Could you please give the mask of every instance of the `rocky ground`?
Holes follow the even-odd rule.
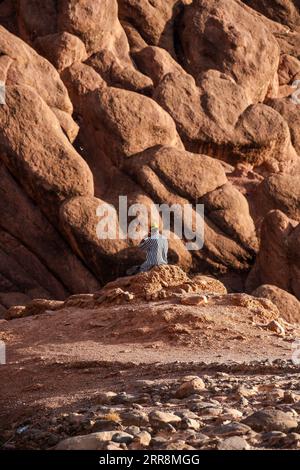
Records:
[[[300,140],[299,128],[300,32],[300,0],[1,0],[0,7],[0,337],[7,347],[7,365],[1,365],[0,442],[3,449],[104,448],[236,448],[299,448],[299,378],[298,353],[300,314]],[[172,225],[168,231],[170,266],[131,278],[124,277],[127,269],[144,261],[137,238],[98,237],[99,212],[108,205],[119,210],[119,196],[127,196],[128,205],[142,204],[149,216],[154,204],[192,208],[187,231],[195,229],[196,203],[205,205],[203,249],[191,251]]]
[[[41,403],[45,385],[35,382],[42,379],[39,373],[27,388],[20,387],[19,404],[23,400],[23,417],[17,420],[15,414],[12,426],[0,434],[4,449],[50,449],[55,448],[63,450],[98,449],[116,450],[137,449],[166,449],[170,450],[217,449],[224,450],[273,449],[300,449],[300,411],[299,368],[293,367],[286,361],[279,360],[272,363],[265,361],[230,365],[214,363],[209,366],[202,363],[153,364],[139,365],[132,363],[112,363],[108,365],[100,362],[69,364],[43,365],[42,369],[55,376],[55,381],[66,381],[72,373],[72,386],[68,387],[69,399],[53,409],[53,399],[50,407],[45,408],[35,402],[34,397]],[[63,393],[61,386],[47,384],[53,393]],[[73,389],[75,380],[81,393]],[[28,365],[22,364],[23,368],[29,373]]]
[[[6,314],[20,317],[1,321],[1,339],[6,341],[8,364],[1,366],[1,444],[4,449],[250,449],[260,448],[297,449],[300,445],[300,366],[296,365],[293,346],[300,333],[300,327],[281,318],[278,308],[269,299],[237,294],[227,294],[224,285],[212,278],[201,276],[189,278],[177,266],[156,268],[151,272],[115,281],[94,294],[72,296],[64,302],[38,301],[22,309],[13,308]]]

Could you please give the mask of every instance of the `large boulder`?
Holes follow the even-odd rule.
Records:
[[[69,246],[63,239],[56,228],[52,226],[40,210],[26,194],[22,188],[11,175],[2,163],[0,163],[0,189],[1,231],[0,242],[2,254],[6,260],[1,263],[0,274],[6,279],[8,284],[0,287],[0,291],[25,293],[31,298],[37,297],[41,298],[50,296],[57,299],[63,299],[69,293],[95,291],[99,284],[82,262],[80,262]]]
[[[205,195],[200,202],[204,202],[206,214],[209,218],[226,233],[231,235],[249,249],[258,250],[258,242],[256,236],[255,225],[250,215],[248,202],[241,192],[230,183],[226,183],[226,184]]]
[[[291,218],[300,221],[300,183],[298,175],[294,175],[276,174],[264,179],[264,180],[258,187],[253,196],[253,205],[255,209],[257,223],[259,224],[264,217],[272,210],[277,209],[281,211]]]
[[[253,296],[262,298],[266,298],[272,301],[278,308],[281,317],[290,323],[300,323],[300,303],[296,297],[285,291],[275,286],[269,285],[262,285],[255,290],[252,294]]]
[[[79,37],[84,43],[89,54],[95,53],[103,49],[108,49],[114,51],[119,57],[128,55],[129,48],[125,33],[118,19],[118,5],[117,0],[83,0],[79,2],[76,0],[63,0],[58,3],[58,11],[57,26],[59,31],[67,31]]]
[[[74,111],[78,114],[83,114],[85,107],[86,99],[90,92],[100,89],[106,88],[106,83],[96,71],[90,66],[84,63],[77,62],[68,67],[61,73],[61,77],[68,91],[70,97],[74,106]]]
[[[78,37],[66,32],[61,33],[51,34],[37,38],[35,44],[40,53],[50,61],[59,72],[70,66],[76,62],[81,62],[87,59],[87,52],[84,44]]]
[[[88,59],[86,63],[95,69],[105,80],[108,85],[142,93],[149,95],[152,93],[153,85],[152,80],[138,71],[138,70],[129,63],[125,64],[117,58],[115,56],[110,50],[105,50],[95,54]]]
[[[116,236],[111,238],[104,239],[99,237],[97,231],[97,225],[101,219],[97,215],[97,209],[105,202],[95,198],[82,197],[79,197],[68,200],[61,208],[60,215],[61,224],[68,240],[74,251],[84,260],[88,260],[88,264],[101,282],[123,273],[125,264],[128,264],[128,256],[130,256],[130,252],[126,251],[130,246],[130,242],[119,238],[119,226],[116,219]],[[134,263],[134,258],[129,261]]]
[[[127,37],[130,49],[131,54],[133,54],[140,51],[148,46],[146,42],[142,37],[137,30],[131,23],[126,21],[122,21],[122,25]]]
[[[151,80],[143,75],[134,67],[129,54],[129,46],[127,38],[118,18],[118,5],[117,0],[83,0],[79,2],[75,0],[63,0],[59,2],[52,1],[44,3],[39,0],[21,0],[18,7],[19,33],[26,41],[33,45],[60,70],[73,63],[77,60],[82,61],[90,57],[90,63],[107,81],[110,85],[119,86],[136,91],[151,88]]]
[[[21,0],[18,3],[18,14],[19,30],[21,37],[30,43],[34,43],[37,38],[57,33],[68,32],[80,38],[84,43],[89,53],[94,53],[105,47],[114,47],[116,42],[124,35],[122,28],[118,20],[117,11],[117,0],[83,0],[79,2],[76,0],[62,0],[59,2],[52,0],[45,2],[41,0]],[[119,46],[124,47],[125,43],[120,41]]]
[[[290,272],[290,291],[300,300],[300,224],[295,228],[292,232],[288,238],[286,244],[287,256],[288,256]]]
[[[183,145],[177,132],[175,124],[170,115],[166,112],[150,98],[141,95],[127,90],[108,87],[102,90],[98,89],[89,95],[86,103],[84,113],[86,121],[86,126],[96,127],[95,137],[97,144],[99,150],[106,154],[116,165],[120,165],[124,159],[149,148],[158,145],[167,145],[176,147],[182,149]]]
[[[75,196],[92,196],[94,191],[93,178],[90,169],[71,144],[79,130],[71,116],[73,108],[66,89],[55,68],[21,40],[0,27],[0,49],[2,53],[0,64],[0,78],[6,84],[5,103],[0,106],[0,151],[2,182],[4,193],[2,200],[1,264],[2,288],[9,292],[26,294],[29,299],[35,297],[46,298],[50,296],[62,299],[70,293],[94,291],[100,284],[81,260],[77,256],[59,234],[59,210],[62,203]],[[24,230],[24,214],[29,226]],[[3,162],[9,171],[4,168]]]
[[[57,13],[55,0],[50,0],[46,2],[42,0],[20,0],[17,5],[17,10],[18,28],[20,36],[27,42],[34,41],[37,37],[52,34],[56,32]]]
[[[300,26],[299,1],[297,0],[243,0],[243,2],[254,9],[258,11],[267,17],[279,23],[289,26],[291,29],[300,30]]]
[[[296,58],[290,55],[286,54],[282,54],[280,58],[280,62],[278,72],[279,84],[282,85],[288,85],[293,83],[293,81],[297,79],[300,74],[300,61]]]
[[[266,103],[280,114],[285,120],[288,124],[290,131],[292,144],[300,157],[300,137],[299,132],[300,120],[299,105],[295,105],[297,104],[291,100],[291,97],[287,97],[280,99],[267,99]],[[293,93],[297,90],[293,89]]]
[[[138,67],[143,73],[151,78],[155,87],[157,87],[166,75],[170,73],[177,73],[185,75],[185,71],[172,57],[166,50],[159,47],[151,46],[147,46],[149,47],[144,47],[132,54]]]
[[[0,46],[1,56],[5,55],[13,59],[10,64],[7,74],[6,82],[9,85],[13,83],[19,85],[27,85],[33,87],[49,106],[54,107],[68,112],[72,112],[72,104],[56,70],[51,65],[48,61],[39,56],[35,51],[20,39],[10,33],[0,25]]]
[[[287,54],[297,58],[299,61],[300,57],[299,53],[300,37],[300,33],[298,32],[288,30],[288,31],[283,32],[275,34],[276,39],[280,47],[282,55],[283,54]]]
[[[233,0],[194,0],[190,5],[186,6],[181,26],[180,36],[183,53],[183,58],[186,69],[194,76],[197,83],[201,78],[201,74],[210,69],[215,69],[232,77],[236,83],[246,90],[248,96],[254,103],[264,99],[277,71],[279,60],[279,48],[275,39],[265,24],[252,14],[240,3]]]
[[[67,91],[54,67],[46,60],[40,56],[30,47],[20,39],[10,33],[0,25],[0,51],[1,55],[0,68],[0,72],[3,80],[7,86],[13,85],[28,86],[36,90],[39,95],[47,104],[57,116],[59,120],[62,112],[64,117],[61,124],[64,129],[66,120],[69,120],[68,127],[75,126],[71,116],[73,111],[73,107],[68,95]]]
[[[142,153],[133,157],[131,166],[135,168],[143,168],[146,164],[177,194],[192,201],[199,201],[201,197],[221,186],[227,182],[226,174],[220,162],[208,156],[194,154],[168,146],[160,146]]]
[[[140,34],[149,45],[159,46],[167,49],[170,53],[174,53],[174,23],[180,11],[180,6],[190,1],[188,0],[156,0],[150,2],[146,0],[118,0],[119,8],[119,15],[122,22],[125,21],[134,24]]]
[[[216,71],[210,71],[203,75],[201,83],[197,86],[193,77],[182,70],[171,70],[161,80],[154,92],[153,98],[173,117],[186,148],[192,151],[201,153],[201,146],[214,147],[213,154],[222,155],[218,150],[218,146],[229,144],[233,140],[234,126],[239,116],[251,103],[245,92],[241,89],[227,76]],[[226,114],[219,111],[226,108]],[[220,96],[220,89],[223,90]]]
[[[247,280],[247,290],[251,292],[259,286],[264,284],[273,285],[293,294],[300,300],[300,261],[299,257],[300,239],[300,225],[295,221],[288,218],[285,214],[278,210],[273,210],[268,213],[263,222],[261,228],[261,237],[260,250],[254,267]]]
[[[92,175],[87,165],[77,153],[61,130],[58,120],[42,98],[36,93],[34,89],[27,86],[6,86],[6,104],[0,107],[0,142],[1,158],[13,174],[21,183],[28,193],[43,209],[47,216],[54,221],[56,217],[58,206],[67,198],[79,195],[93,195],[93,180]],[[43,115],[43,121],[39,120]]]

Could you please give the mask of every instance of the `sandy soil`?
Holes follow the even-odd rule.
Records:
[[[100,389],[112,388],[116,389],[123,384],[122,373],[130,380],[131,370],[134,377],[156,376],[159,364],[165,366],[168,374],[177,363],[186,371],[193,369],[197,363],[218,364],[225,367],[233,362],[241,364],[265,360],[290,360],[296,332],[292,331],[282,338],[263,327],[263,318],[247,308],[227,305],[199,306],[185,306],[168,300],[166,301],[90,309],[67,308],[57,312],[50,313],[1,323],[1,339],[6,342],[8,364],[0,367],[1,385],[1,427],[7,427],[19,416],[31,414],[34,409],[65,407],[76,403],[88,395],[92,396]],[[128,380],[125,385],[130,388]]]

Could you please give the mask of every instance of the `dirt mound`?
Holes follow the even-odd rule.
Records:
[[[108,284],[98,293],[72,296],[64,302],[41,300],[34,300],[26,306],[13,307],[7,311],[6,317],[9,321],[15,318],[23,319],[23,328],[29,326],[29,330],[44,321],[43,331],[48,327],[52,331],[51,324],[56,321],[58,329],[61,322],[71,325],[71,332],[79,330],[86,340],[94,337],[93,329],[97,329],[97,340],[107,344],[122,342],[146,342],[159,341],[163,343],[184,344],[199,346],[206,339],[213,346],[216,338],[227,338],[234,331],[243,341],[257,335],[257,329],[264,328],[271,322],[279,319],[280,315],[276,306],[268,299],[253,297],[243,294],[227,294],[225,287],[218,280],[198,275],[191,279],[177,266],[157,266],[149,272],[121,279]],[[11,329],[15,330],[15,324],[13,320]],[[3,324],[4,330],[11,328]],[[246,339],[246,328],[249,329]],[[36,317],[31,320],[29,316]]]
[[[226,289],[224,285],[215,278],[199,275],[190,277],[177,266],[168,265],[153,268],[150,272],[141,273],[134,277],[120,278],[113,282],[106,285],[99,293],[93,296],[99,303],[114,301],[125,292],[129,296],[129,300],[150,300],[171,298],[177,295],[188,293],[227,293]]]
[[[64,302],[48,300],[38,299],[31,301],[25,306],[14,306],[8,309],[5,315],[5,319],[10,319],[24,317],[41,314],[47,311],[54,311],[67,307],[90,308],[96,308],[102,304],[117,305],[144,300],[168,299],[188,294],[226,294],[227,291],[224,285],[216,279],[208,276],[196,275],[190,278],[179,266],[167,265],[154,267],[151,271],[132,276],[120,278],[108,284],[102,289],[94,294],[79,294],[71,296]]]

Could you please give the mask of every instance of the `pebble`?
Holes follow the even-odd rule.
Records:
[[[238,385],[236,392],[239,397],[249,398],[254,396],[257,394],[258,390],[255,388],[249,388],[243,385],[239,386]]]
[[[286,449],[300,449],[300,398],[299,375],[293,372],[285,374],[270,374],[266,377],[259,374],[232,373],[228,374],[220,372],[213,375],[190,375],[178,379],[163,379],[152,381],[137,381],[136,393],[101,392],[90,397],[91,404],[85,403],[72,412],[55,414],[55,410],[40,419],[29,419],[18,425],[3,441],[10,440],[4,447],[18,448],[93,450],[136,450],[143,449],[174,450],[189,450],[196,449],[209,450]],[[262,366],[271,366],[267,362]]]
[[[198,411],[198,414],[203,417],[216,417],[220,416],[223,412],[222,408],[212,407],[206,407],[204,408],[200,407],[200,410],[197,404],[191,409],[194,411]]]
[[[176,413],[180,418],[185,419],[197,419],[199,418],[197,414],[189,410],[185,410],[183,411],[179,411]]]
[[[204,382],[201,378],[197,377],[189,381],[183,382],[180,386],[176,391],[175,396],[177,398],[186,398],[196,393],[198,393],[204,390],[205,390],[206,387]]]
[[[234,436],[226,439],[218,444],[217,447],[218,450],[249,450],[250,446],[246,440],[242,437],[238,436]]]
[[[197,433],[197,435],[193,437],[187,439],[187,443],[192,446],[196,448],[201,447],[210,441],[210,438],[204,434],[200,433]]]
[[[122,450],[122,446],[121,448],[120,444],[115,443],[111,442],[106,446],[106,450],[111,451],[118,451]]]
[[[222,414],[220,418],[221,418],[224,420],[237,420],[243,417],[243,413],[240,411],[236,409],[230,408],[225,408],[224,410],[224,414]]]
[[[228,437],[240,435],[245,435],[251,432],[251,428],[245,424],[237,423],[228,423],[230,424],[225,424],[211,428],[207,429],[203,429],[203,432],[209,434],[207,435],[220,436],[228,436]]]
[[[178,416],[172,413],[164,412],[157,410],[153,411],[149,414],[150,423],[155,426],[157,426],[165,424],[176,424],[181,422],[181,418]]]
[[[120,429],[120,423],[115,421],[98,419],[100,420],[96,420],[92,426],[92,432],[111,431]]]
[[[101,392],[97,394],[97,398],[96,398],[98,403],[101,404],[108,404],[112,402],[112,400],[118,395],[114,392],[111,391],[107,392]]]
[[[284,442],[285,437],[286,439],[286,434],[280,431],[271,431],[269,432],[265,432],[260,434],[260,438],[264,445],[272,447],[272,446],[277,445]]]
[[[129,434],[126,432],[116,432],[112,437],[112,441],[121,444],[129,444],[133,441],[134,437],[133,435]]]
[[[150,433],[146,431],[143,431],[141,432],[135,436],[134,442],[138,443],[140,446],[144,447],[148,447],[150,444],[152,437]]]
[[[132,425],[132,426],[127,427],[124,431],[129,434],[133,435],[134,437],[141,433],[141,431],[140,427]]]
[[[94,433],[86,435],[71,437],[66,439],[62,441],[56,446],[56,450],[103,450],[105,443],[111,442],[116,431],[108,431],[106,432],[102,432]]]
[[[278,321],[274,320],[273,320],[265,327],[269,330],[275,333],[280,336],[285,336],[285,329]]]
[[[273,409],[261,410],[255,412],[242,421],[243,423],[249,426],[254,430],[258,432],[265,431],[275,431],[288,432],[292,430],[292,429],[296,429],[298,425],[297,420],[288,413],[279,410]]]
[[[149,423],[149,419],[146,413],[142,411],[138,410],[133,410],[131,411],[127,411],[120,413],[120,417],[121,419],[123,424],[127,426],[131,425],[142,426],[147,426]]]
[[[167,449],[172,451],[173,450],[195,450],[195,448],[189,445],[183,440],[179,440],[177,441],[173,441],[175,442],[168,443]]]
[[[201,424],[200,421],[193,419],[188,418],[184,418],[181,423],[181,428],[184,429],[191,429],[197,431],[201,428]]]

